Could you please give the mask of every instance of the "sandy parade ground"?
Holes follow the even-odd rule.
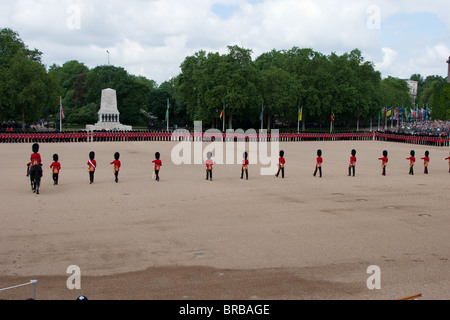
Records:
[[[450,148],[372,141],[315,142],[280,142],[286,158],[285,178],[260,174],[261,164],[250,164],[248,181],[240,178],[241,154],[235,164],[214,165],[213,181],[205,181],[204,164],[176,165],[171,161],[171,152],[178,142],[40,143],[44,173],[39,196],[33,193],[25,173],[31,152],[31,144],[0,144],[0,164],[2,171],[0,182],[1,207],[0,222],[0,289],[38,279],[36,297],[40,300],[73,300],[83,294],[91,300],[123,300],[282,299],[392,300],[420,293],[423,300],[450,299],[450,188],[447,158]],[[33,296],[32,286],[0,292],[0,300],[23,300]],[[68,267],[74,265],[81,269],[81,289],[67,289]],[[53,185],[50,168],[53,153],[58,153],[62,168],[57,186]],[[97,167],[94,184],[90,185],[86,164],[91,150],[96,152]],[[159,182],[152,180],[152,162],[156,151],[160,152],[163,164]],[[379,266],[380,289],[368,289],[369,266]],[[122,165],[118,183],[114,182],[113,170],[110,164],[116,151],[120,152]],[[313,176],[317,148],[323,149],[323,178]],[[356,177],[346,176],[351,148],[357,149]],[[386,176],[382,176],[379,158],[384,148],[390,152]],[[409,152],[413,148],[416,152],[415,176],[409,175]],[[426,149],[430,151],[429,175],[424,175],[422,157]]]

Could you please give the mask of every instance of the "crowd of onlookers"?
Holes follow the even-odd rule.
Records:
[[[416,121],[408,122],[403,124],[398,130],[398,132],[403,133],[407,133],[419,135],[421,134],[434,135],[448,135],[450,132],[450,120],[445,121],[439,120],[418,120]]]

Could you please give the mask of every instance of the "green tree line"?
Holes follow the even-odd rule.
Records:
[[[102,89],[115,88],[122,123],[146,127],[151,123],[164,128],[168,100],[170,101],[169,116],[171,125],[186,126],[197,120],[203,121],[205,126],[221,128],[224,119],[220,119],[220,113],[224,110],[227,128],[256,128],[260,126],[262,116],[264,128],[270,129],[275,126],[288,127],[297,126],[298,110],[302,109],[302,128],[328,122],[332,113],[337,122],[346,127],[352,126],[358,117],[366,122],[378,115],[383,107],[412,107],[413,103],[406,82],[401,79],[390,77],[383,79],[371,61],[365,61],[360,50],[354,49],[350,53],[325,55],[308,48],[292,48],[288,50],[274,50],[264,53],[253,59],[252,50],[230,45],[226,54],[201,50],[186,58],[180,63],[181,74],[158,85],[154,80],[129,74],[123,67],[104,65],[90,69],[84,63],[74,60],[58,65],[54,64],[47,68],[42,62],[42,53],[36,49],[30,50],[16,32],[8,28],[0,29],[0,102],[2,122],[10,120],[21,122],[23,126],[41,119],[59,121],[60,96],[64,110],[64,124],[81,125],[96,123]],[[444,106],[442,113],[437,105],[446,103],[446,90],[442,78],[437,76],[424,79],[419,75],[413,75],[410,79],[419,80],[419,94],[416,103],[426,102],[441,119],[447,117],[448,106]]]

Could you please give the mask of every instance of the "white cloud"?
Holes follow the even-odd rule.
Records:
[[[450,56],[449,48],[444,43],[449,43],[450,18],[446,1],[430,0],[425,3],[417,0],[390,1],[386,0],[337,1],[333,0],[267,0],[258,2],[241,0],[153,0],[149,1],[139,0],[120,1],[116,0],[17,0],[0,2],[0,22],[2,27],[9,27],[17,31],[26,44],[43,52],[46,65],[60,64],[73,59],[83,62],[90,67],[107,63],[106,49],[110,51],[111,63],[124,68],[131,73],[143,75],[160,83],[179,73],[179,67],[185,57],[199,50],[226,52],[226,45],[237,45],[253,50],[255,55],[275,49],[289,49],[293,47],[310,47],[325,54],[348,52],[355,48],[361,49],[367,60],[380,62],[375,65],[385,74],[404,77],[405,74],[434,72],[443,75],[446,71],[446,65],[442,63],[441,55]],[[384,23],[395,14],[409,14],[423,12],[434,14],[447,26],[446,37],[427,44],[423,49],[416,43],[385,43],[382,34],[386,35],[397,30],[383,30]],[[368,28],[369,7],[379,7],[381,30]],[[211,10],[215,4],[235,7],[231,15],[222,18]],[[79,21],[79,28],[69,28]]]

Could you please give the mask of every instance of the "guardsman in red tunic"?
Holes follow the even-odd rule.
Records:
[[[212,181],[213,162],[214,161],[210,158],[212,157],[212,152],[208,152],[207,155],[207,159],[205,163],[206,168],[206,180],[208,180],[208,177],[210,181]]]
[[[420,159],[424,160],[424,173],[427,174],[428,174],[428,165],[430,160],[429,157],[429,151],[425,151],[425,156],[422,158]]]
[[[94,174],[96,169],[96,165],[95,154],[92,150],[89,154],[89,159],[87,163],[88,167],[89,176],[90,180],[90,184],[92,184],[94,181]]]
[[[158,181],[160,180],[159,176],[159,172],[162,165],[162,163],[160,159],[160,154],[161,153],[157,152],[155,154],[155,160],[152,161],[153,164],[154,162],[154,178],[157,182]]]
[[[351,154],[350,161],[348,171],[348,176],[351,176],[351,171],[353,174],[353,176],[355,176],[355,172],[356,162],[357,161],[356,156],[356,151],[354,148],[351,152]]]
[[[410,160],[410,169],[409,173],[410,175],[414,175],[414,171],[415,157],[415,152],[416,151],[412,150],[410,152],[410,157],[408,158],[406,158],[406,160]]]
[[[118,176],[121,165],[121,163],[119,159],[120,157],[120,153],[118,152],[117,151],[114,155],[114,159],[116,159],[109,164],[113,164],[113,170],[115,178],[115,182],[118,183]]]
[[[54,185],[58,185],[59,173],[61,169],[61,165],[59,161],[59,157],[58,154],[54,154],[53,157],[53,162],[50,166],[50,168],[52,171],[52,176],[54,183]]]
[[[280,150],[279,155],[279,161],[277,174],[274,176],[278,177],[281,170],[283,180],[284,178],[284,172],[285,164],[284,151],[282,150]]]
[[[35,143],[32,146],[32,150],[33,152],[30,157],[29,169],[32,191],[39,195],[40,180],[41,182],[42,172],[42,166],[41,157],[39,153],[38,154],[39,148],[39,144]]]
[[[241,179],[243,179],[244,172],[245,172],[246,178],[247,181],[248,179],[248,164],[249,166],[248,153],[246,152],[244,152],[243,157],[243,159],[241,171]]]
[[[388,161],[388,153],[385,149],[383,152],[383,157],[377,159],[382,161],[382,175],[385,176],[386,174],[386,168]]]
[[[320,177],[322,177],[322,165],[323,161],[322,154],[322,150],[318,149],[317,152],[316,165],[315,170],[313,175],[316,176],[317,172],[318,170],[319,172]]]

